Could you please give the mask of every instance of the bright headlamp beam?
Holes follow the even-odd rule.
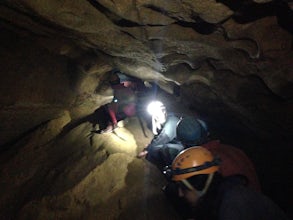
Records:
[[[157,113],[162,111],[162,108],[163,104],[159,101],[152,101],[149,105],[148,104],[147,111],[150,115],[154,116],[153,115],[157,114]]]

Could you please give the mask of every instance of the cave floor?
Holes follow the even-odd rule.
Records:
[[[128,118],[126,123],[115,131],[115,133],[98,134],[92,131],[98,130],[99,126],[87,117],[82,120],[71,122],[68,111],[59,111],[58,116],[35,127],[13,143],[12,147],[0,153],[0,207],[1,219],[112,219],[181,219],[167,200],[161,189],[166,184],[166,180],[156,167],[144,159],[137,159],[136,155],[148,144],[153,136],[145,120],[138,117]],[[172,99],[168,108],[187,113],[183,106],[176,104],[178,100]],[[258,170],[266,173],[267,160],[259,160],[256,165]],[[272,148],[267,148],[267,153],[263,155],[260,148],[252,150],[265,158],[269,155],[276,155],[283,156],[272,152],[268,152]],[[271,182],[281,186],[285,184],[280,179],[274,177]],[[265,190],[269,192],[271,185],[267,183]],[[279,172],[278,167],[274,167],[274,173]],[[261,177],[267,181],[269,174]],[[254,159],[259,156],[254,155]]]
[[[130,117],[123,127],[116,129],[114,133],[98,134],[92,131],[99,129],[98,125],[85,120],[70,122],[69,112],[65,111],[57,117],[41,124],[22,136],[19,140],[15,141],[12,147],[0,153],[0,180],[1,185],[0,206],[1,219],[141,219],[180,219],[170,205],[161,190],[166,180],[156,167],[144,159],[139,159],[135,156],[151,141],[152,135],[145,122],[137,117]]]

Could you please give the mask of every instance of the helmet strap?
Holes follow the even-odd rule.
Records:
[[[212,173],[208,175],[208,178],[203,189],[203,190],[200,191],[194,188],[188,180],[186,179],[181,180],[182,182],[189,190],[194,191],[199,195],[199,197],[203,196],[207,191],[208,190],[213,178],[214,174],[215,173]]]
[[[201,195],[200,196],[204,195],[207,191],[208,190],[211,183],[213,179],[214,173],[210,173],[212,174],[209,174],[207,181],[206,181],[204,189],[201,191]]]
[[[187,168],[181,169],[177,168],[172,170],[172,174],[175,175],[185,174],[187,173],[199,171],[210,168],[210,167],[217,166],[220,164],[221,160],[220,158],[216,157],[213,161],[209,161],[204,163],[204,164],[198,166]]]
[[[158,126],[160,126],[156,123],[158,123],[152,115],[152,131],[154,135],[157,135],[158,134],[157,129],[158,131]]]
[[[190,183],[187,179],[183,179],[181,180],[182,182],[189,190],[193,191],[197,191]]]

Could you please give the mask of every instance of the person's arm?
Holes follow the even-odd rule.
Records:
[[[161,132],[158,136],[156,136],[146,148],[147,149],[153,146],[165,144],[170,142],[171,140],[171,139],[165,132]]]
[[[170,116],[172,117],[168,117],[166,122],[162,130],[151,142],[146,148],[146,150],[151,147],[153,146],[160,145],[168,143],[174,139],[175,137],[176,139],[176,129],[177,123],[179,120],[180,119],[174,116]]]
[[[117,124],[117,120],[116,116],[117,110],[117,104],[115,103],[109,103],[107,106],[108,113],[111,119],[111,122],[115,125]]]

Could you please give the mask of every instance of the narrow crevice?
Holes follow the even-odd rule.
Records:
[[[146,5],[146,7],[160,13],[178,21],[174,22],[174,23],[184,27],[189,27],[201,34],[207,35],[212,33],[216,31],[217,29],[217,25],[209,23],[200,18],[198,15],[193,15],[192,18],[195,22],[191,22],[180,20],[178,20],[179,19],[175,17],[170,15],[170,13],[162,8],[152,5]]]
[[[279,25],[291,33],[293,33],[293,25],[292,27],[293,19],[293,10],[291,10],[287,2],[283,0],[274,0],[270,2],[266,3],[256,3],[251,0],[240,1],[228,0],[218,0],[218,2],[222,3],[228,7],[235,12],[232,18],[238,23],[243,24],[252,22],[265,17],[272,16],[276,16],[278,20]]]
[[[116,25],[122,27],[139,27],[144,25],[142,25],[137,23],[120,17],[119,15],[115,14],[107,8],[105,7],[101,4],[95,0],[87,0],[91,5],[103,14]]]
[[[195,21],[195,23],[191,22],[183,21],[178,21],[174,24],[177,24],[183,27],[188,27],[193,29],[197,32],[204,35],[208,35],[213,33],[218,30],[218,29],[217,25],[206,22],[200,18],[198,17],[194,17]]]
[[[48,123],[51,120],[47,120],[43,122],[42,122],[39,124],[24,132],[10,141],[0,146],[0,155],[3,153],[7,153],[5,152],[9,151],[9,154],[13,155],[13,154],[17,153],[18,149],[18,148],[23,147],[18,144],[18,143],[23,141],[24,142],[25,142],[27,137],[31,134],[32,134],[37,130]]]

